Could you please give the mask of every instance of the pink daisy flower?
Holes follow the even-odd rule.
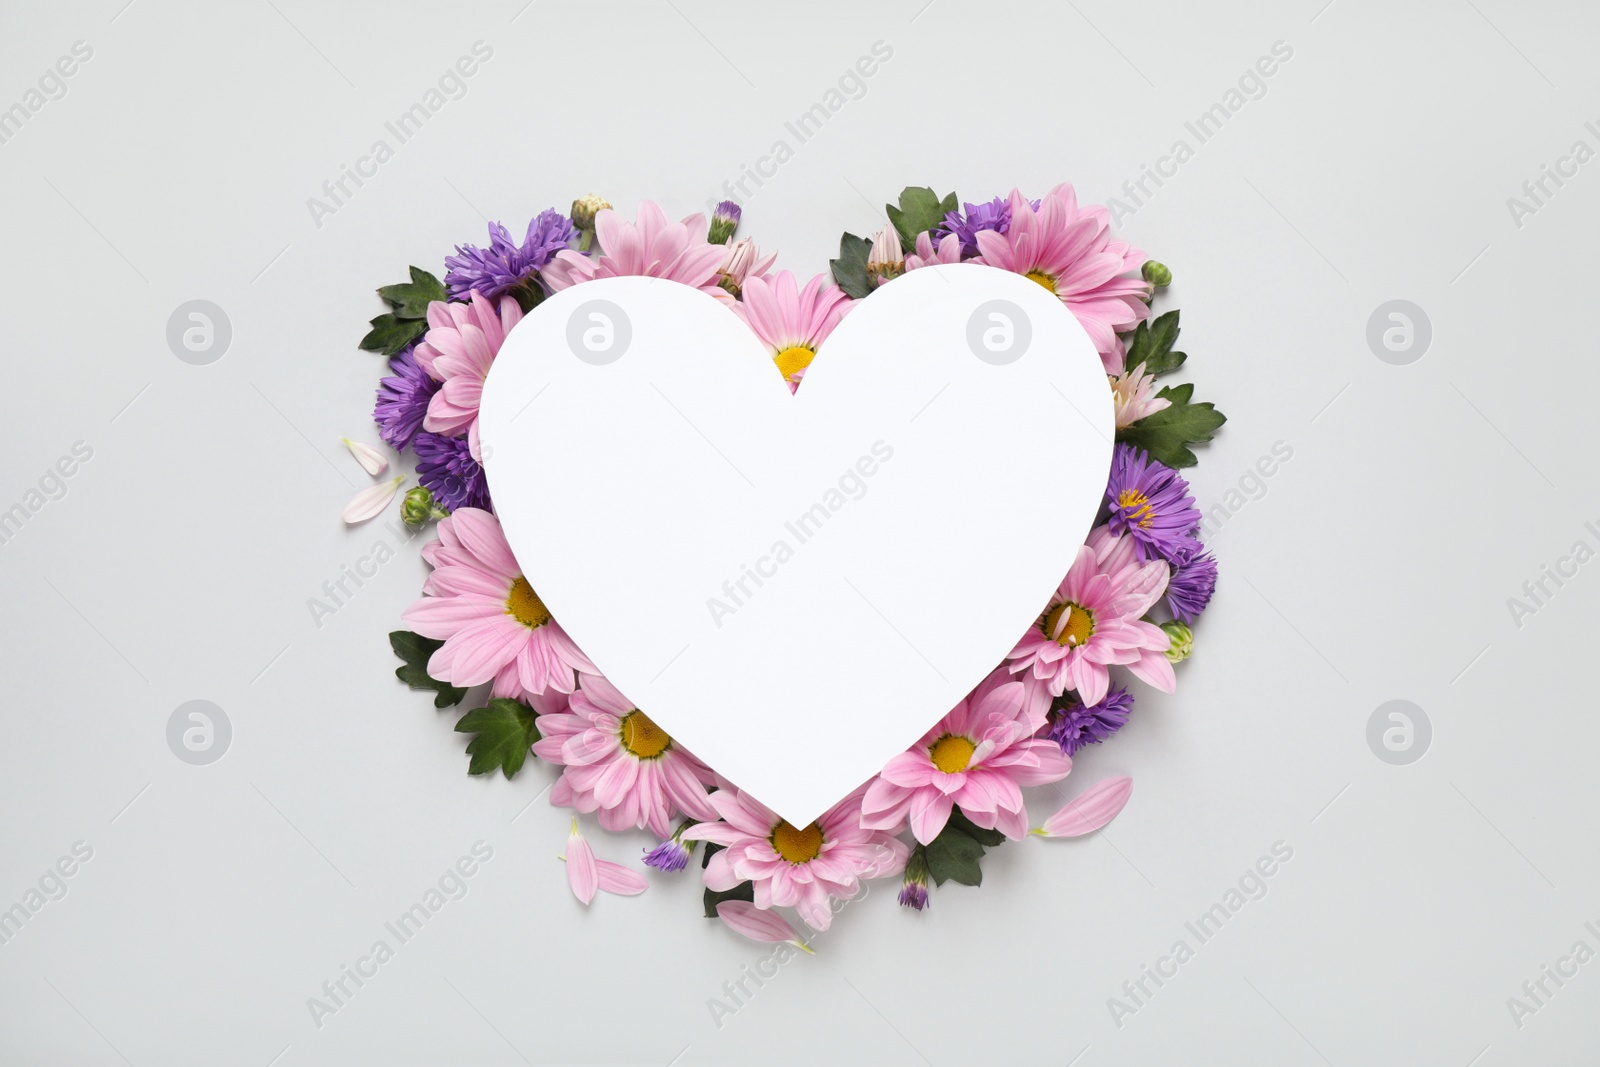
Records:
[[[728,786],[710,794],[710,802],[724,821],[699,823],[686,829],[682,836],[726,846],[711,858],[704,871],[705,886],[719,892],[731,889],[745,881],[754,882],[754,905],[759,909],[794,905],[805,922],[817,930],[827,930],[832,918],[831,898],[851,898],[858,892],[860,880],[892,875],[903,869],[910,849],[890,834],[862,827],[860,788],[803,829],[792,826],[750,796]]]
[[[1022,681],[1007,681],[1004,668],[993,673],[907,751],[891,760],[867,788],[862,807],[862,825],[873,829],[896,829],[908,818],[914,837],[926,845],[944,829],[953,807],[958,805],[974,824],[1020,839],[1028,833],[1026,809],[1020,787],[1045,784],[1059,780],[1070,772],[1071,761],[1054,741],[1033,736],[1045,725],[1045,704],[1030,699]]]
[[[716,820],[718,812],[708,803],[706,787],[715,784],[714,775],[600,675],[583,674],[565,712],[540,715],[536,723],[542,738],[531,747],[536,756],[565,769],[551,792],[551,803],[586,813],[597,812],[601,827],[611,831],[647,827],[662,838],[670,833],[673,816],[680,811],[697,820]]]
[[[1156,380],[1153,376],[1146,373],[1142,362],[1137,366],[1109,378],[1115,405],[1115,424],[1118,429],[1127,427],[1154,413],[1170,406],[1171,400],[1151,395]]]
[[[1150,288],[1141,278],[1122,276],[1141,267],[1146,255],[1127,243],[1111,239],[1109,213],[1101,204],[1079,208],[1072,185],[1063,183],[1042,198],[1037,212],[1016,189],[1010,194],[1011,221],[1005,233],[982,229],[975,236],[982,263],[1024,275],[1056,295],[1078,318],[1097,347],[1108,375],[1123,371],[1124,349],[1117,334],[1129,330],[1151,315],[1142,298]]]
[[[927,231],[918,235],[915,242],[915,252],[905,257],[905,271],[933,265],[957,263],[961,262],[961,241],[959,236],[953,233],[945,236],[935,245]]]
[[[477,421],[484,379],[507,334],[521,320],[522,311],[513,297],[502,296],[498,308],[474,290],[468,302],[435,301],[428,306],[429,330],[413,352],[416,363],[433,378],[444,383],[431,399],[422,425],[425,430],[457,437],[466,430],[471,457],[481,462]]]
[[[1043,614],[1007,657],[1012,674],[1030,671],[1033,678],[1046,684],[1050,694],[1057,697],[1070,687],[1085,705],[1097,704],[1105,697],[1109,684],[1109,665],[1124,665],[1136,676],[1166,693],[1175,689],[1175,674],[1164,654],[1171,642],[1166,632],[1141,618],[1165,592],[1170,570],[1164,560],[1140,561],[1131,537],[1112,535],[1105,526],[1093,530]]]
[[[424,597],[403,612],[404,622],[420,635],[445,642],[430,658],[426,671],[435,678],[464,688],[493,680],[495,695],[541,694],[548,690],[571,694],[575,687],[575,672],[596,673],[596,668],[551,617],[514,558],[497,519],[487,511],[463,507],[438,523],[438,538],[424,547],[421,554],[435,568],[423,584]]]
[[[726,246],[708,244],[706,220],[702,214],[690,215],[681,222],[669,222],[658,205],[648,200],[640,203],[637,223],[628,222],[610,208],[597,212],[595,223],[599,252],[591,256],[569,249],[560,251],[542,270],[542,278],[553,292],[593,279],[626,276],[646,276],[680,282],[727,301],[732,298],[717,284],[719,272],[729,251]]]
[[[769,350],[774,362],[794,392],[821,343],[829,335],[852,305],[848,296],[825,275],[819,273],[800,290],[793,274],[785,269],[770,277],[751,276],[744,284],[742,299],[733,308]]]

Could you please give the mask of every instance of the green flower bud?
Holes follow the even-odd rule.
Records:
[[[406,493],[402,500],[401,513],[404,522],[409,526],[420,527],[431,519],[448,517],[448,511],[435,505],[432,493],[425,487],[419,485]]]
[[[1143,265],[1141,273],[1143,278],[1155,288],[1164,288],[1171,284],[1172,274],[1167,266],[1155,260],[1148,260]]]
[[[600,210],[612,208],[612,204],[595,194],[588,194],[575,200],[572,205],[570,217],[574,225],[581,231],[593,231],[595,224],[595,217]]]
[[[1190,627],[1181,622],[1174,620],[1161,623],[1160,628],[1169,636],[1171,643],[1165,655],[1169,662],[1176,663],[1183,661],[1191,654],[1193,646],[1193,635]]]

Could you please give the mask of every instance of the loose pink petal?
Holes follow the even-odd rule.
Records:
[[[1041,836],[1072,837],[1085,835],[1101,828],[1109,823],[1123,809],[1131,794],[1132,780],[1126,776],[1116,776],[1096,783],[1048,818],[1042,827],[1032,832]]]
[[[591,847],[578,831],[577,821],[574,816],[567,844],[566,862],[569,884],[575,896],[586,905],[590,903],[598,890],[600,882],[597,862]]]
[[[729,926],[747,938],[763,942],[788,942],[808,953],[815,954],[800,938],[798,934],[788,922],[775,912],[758,908],[749,901],[729,900],[716,905],[718,916]]]
[[[598,889],[609,893],[628,896],[637,895],[644,892],[648,887],[648,882],[642,874],[626,866],[597,858],[595,861],[598,879]]]
[[[377,449],[364,443],[341,437],[341,441],[345,444],[357,461],[368,474],[375,477],[384,473],[388,467],[388,461],[384,454]]]
[[[360,523],[374,517],[382,512],[394,498],[403,479],[403,476],[397,476],[390,481],[374,485],[360,491],[348,503],[341,514],[343,521],[348,524]]]

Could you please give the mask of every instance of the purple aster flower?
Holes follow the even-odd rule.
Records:
[[[536,293],[543,294],[537,274],[558,252],[570,246],[577,233],[569,218],[553,209],[546,209],[530,222],[524,242],[519,246],[505,227],[496,221],[489,224],[490,243],[486,250],[472,245],[457,246],[456,255],[446,258],[446,284],[452,300],[465,300],[474,289],[492,302],[508,291],[530,308]]]
[[[1171,561],[1174,553],[1192,541],[1192,533],[1199,524],[1201,517],[1185,480],[1169,467],[1150,459],[1147,454],[1127,444],[1118,444],[1115,451],[1106,496],[1110,506],[1108,525],[1113,533],[1132,535],[1138,557],[1145,561],[1157,557]]]
[[[686,868],[690,858],[690,851],[677,838],[668,838],[645,854],[644,864],[666,872],[676,872]]]
[[[708,244],[725,244],[736,232],[742,216],[742,211],[738,204],[730,200],[725,200],[716,205],[708,229]]]
[[[389,360],[389,366],[395,375],[380,380],[374,414],[382,439],[398,451],[404,451],[420,429],[432,396],[440,389],[442,383],[434,379],[416,363],[411,345]]]
[[[464,507],[488,510],[490,506],[488,486],[482,467],[471,456],[467,439],[463,437],[453,437],[422,430],[414,437],[413,446],[419,460],[416,468],[419,482],[431,491],[436,503],[452,512]]]
[[[1170,558],[1173,569],[1167,588],[1166,602],[1175,617],[1186,624],[1193,622],[1207,606],[1214,592],[1218,568],[1217,559],[1197,540],[1191,540],[1176,551]]]
[[[1089,744],[1100,743],[1125,724],[1134,702],[1127,690],[1119,686],[1111,688],[1099,703],[1087,706],[1078,702],[1072,693],[1055,698],[1048,736],[1059,745],[1063,753],[1070,756]]]
[[[976,238],[978,232],[987,230],[1003,234],[1007,232],[1011,219],[1011,208],[1009,198],[997,197],[984,204],[963,203],[964,211],[952,211],[946,214],[944,221],[932,236],[936,239],[949,234],[956,234],[960,239],[963,259],[979,255]],[[1040,202],[1036,200],[1030,202],[1034,210],[1038,210]]]

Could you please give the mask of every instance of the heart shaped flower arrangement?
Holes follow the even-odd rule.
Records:
[[[908,187],[872,239],[845,234],[830,272],[801,283],[744,236],[736,203],[675,222],[647,201],[631,223],[595,196],[537,215],[520,241],[496,222],[487,247],[461,245],[445,261],[445,280],[412,266],[409,281],[377,290],[387,305],[360,346],[390,356],[373,415],[386,445],[415,453],[417,485],[402,496],[402,518],[412,531],[438,521],[422,554],[433,569],[390,644],[404,663],[395,674],[443,708],[479,696],[458,722],[474,774],[518,775],[530,754],[560,769],[549,799],[575,811],[564,860],[576,896],[644,891],[644,871],[597,857],[578,827],[581,813],[607,831],[656,834],[642,864],[664,874],[684,870],[700,847],[706,914],[757,940],[806,943],[781,907],[817,931],[872,878],[901,877],[900,904],[927,907],[929,882],[979,884],[984,850],[1030,834],[1024,787],[1060,787],[1077,752],[1116,733],[1134,708],[1129,678],[1169,693],[1215,585],[1217,564],[1198,538],[1201,517],[1180,470],[1225,419],[1186,385],[1154,385],[1183,364],[1176,309],[1154,317],[1151,299],[1172,280],[1168,269],[1110,234],[1108,213],[1062,184],[1035,201],[1015,192],[978,205]],[[1127,803],[1131,780],[1114,776],[1081,792],[1030,832],[1044,837],[1077,837],[1102,827]],[[344,511],[347,523],[375,518],[400,493],[401,475],[363,490]],[[946,563],[936,589],[903,566],[908,541]],[[772,402],[763,384],[742,379],[769,362],[795,397]],[[900,445],[866,431],[840,446],[838,427],[859,428],[895,418]],[[389,466],[380,449],[351,441],[351,453],[376,478]],[[931,616],[951,608],[935,634],[894,620]],[[752,566],[734,545],[774,543]],[[820,496],[805,478],[845,470]],[[837,594],[857,610],[817,616]],[[1000,297],[967,309],[957,294]],[[858,503],[876,473],[874,509]]]

